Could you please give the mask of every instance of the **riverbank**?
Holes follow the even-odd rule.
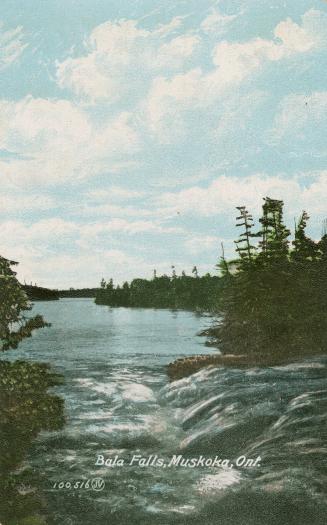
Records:
[[[202,355],[191,356],[180,358],[170,363],[167,367],[167,375],[172,382],[189,376],[204,368],[211,367],[255,368],[262,367],[267,368],[277,366],[284,366],[305,359],[319,357],[317,354],[301,356],[293,356],[253,355],[244,355],[200,354]]]
[[[283,359],[270,356],[251,356],[241,355],[201,354],[203,355],[191,356],[178,359],[174,361],[167,366],[167,373],[170,380],[172,381],[187,377],[203,368],[210,366],[221,367],[233,367],[242,368],[247,367],[251,368],[260,366],[264,366],[266,367],[286,364],[291,361],[287,358]]]

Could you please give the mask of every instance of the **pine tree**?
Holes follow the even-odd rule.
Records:
[[[307,212],[303,211],[301,216],[296,226],[295,233],[295,237],[293,243],[294,249],[292,253],[292,257],[296,262],[314,261],[320,258],[319,250],[319,243],[316,243],[306,235],[306,231],[307,223],[309,219]]]
[[[327,343],[327,234],[325,233],[319,243],[314,242],[305,232],[308,218],[307,212],[303,212],[297,226],[293,243],[294,250],[290,249],[289,238],[290,232],[283,220],[283,201],[265,197],[262,215],[260,219],[261,229],[257,234],[251,234],[252,220],[245,207],[239,207],[238,226],[243,226],[245,230],[238,242],[238,252],[240,257],[236,274],[231,276],[222,290],[218,311],[221,317],[220,325],[214,331],[220,343],[219,347],[223,352],[256,356],[257,360],[264,359],[273,361],[287,358],[293,355],[318,353],[325,350]],[[258,250],[253,249],[251,242],[252,237],[260,237]]]
[[[288,238],[290,234],[290,230],[285,225],[283,221],[283,201],[264,197],[263,213],[262,216],[259,220],[262,226],[261,230],[256,236],[261,235],[261,240],[259,243],[261,250],[261,259],[265,259],[266,263],[269,259],[275,259],[279,261],[288,257],[289,251],[289,245]]]
[[[247,210],[245,206],[236,207],[238,208],[240,215],[236,218],[237,220],[236,227],[244,227],[244,231],[240,234],[239,239],[235,242],[237,245],[236,251],[239,255],[241,259],[240,262],[240,268],[242,269],[247,265],[252,263],[255,256],[256,248],[255,246],[251,244],[251,237],[253,237],[252,231],[253,225],[253,217]]]

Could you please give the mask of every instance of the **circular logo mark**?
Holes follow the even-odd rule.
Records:
[[[93,480],[92,478],[91,484],[92,490],[96,491],[100,491],[99,492],[103,490],[105,486],[105,483],[103,479],[101,478],[94,478]]]

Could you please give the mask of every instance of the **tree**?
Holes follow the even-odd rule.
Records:
[[[198,271],[197,266],[194,266],[192,270],[192,273],[195,278],[198,278]]]
[[[283,201],[266,197],[262,208],[263,212],[262,216],[259,220],[262,226],[262,230],[253,236],[262,236],[259,246],[261,247],[261,258],[266,262],[270,259],[275,259],[279,261],[288,257],[289,251],[289,245],[288,238],[290,234],[290,230],[285,225],[283,221]]]
[[[64,422],[63,411],[63,402],[61,398],[47,392],[48,388],[60,383],[60,377],[52,373],[47,365],[20,361],[11,362],[0,360],[0,440],[1,446],[0,469],[1,473],[0,484],[0,522],[10,525],[20,525],[26,517],[30,517],[32,513],[35,525],[43,523],[42,518],[35,517],[35,512],[40,512],[42,508],[41,499],[35,494],[20,494],[18,489],[22,479],[26,482],[27,471],[21,472],[16,470],[23,460],[33,440],[41,430],[56,430],[62,427]],[[29,317],[25,313],[31,310],[31,306],[11,267],[17,264],[0,256],[0,350],[4,351],[15,348],[25,337],[30,337],[33,331],[38,328],[49,326],[40,315]]]
[[[220,324],[213,330],[222,352],[255,356],[257,361],[261,358],[268,360],[284,359],[293,355],[301,355],[324,351],[327,343],[327,271],[327,238],[325,234],[318,244],[305,234],[308,216],[304,211],[297,225],[292,250],[289,241],[290,232],[283,220],[283,201],[265,197],[263,206],[262,215],[260,219],[261,229],[256,235],[251,232],[252,220],[245,207],[238,207],[240,214],[237,218],[244,230],[237,244],[240,259],[237,263],[238,271],[226,280],[218,302],[218,312],[221,317]],[[252,246],[250,241],[252,237],[259,237],[258,247]]]
[[[25,312],[31,310],[31,306],[27,297],[16,277],[16,273],[10,267],[18,263],[6,259],[0,256],[0,349],[2,351],[17,347],[19,342],[25,338],[31,336],[33,330],[47,326],[49,326],[40,315],[30,318],[25,315]]]
[[[309,216],[304,210],[296,226],[295,233],[295,237],[293,243],[294,249],[292,253],[292,257],[295,261],[299,262],[303,262],[309,260],[313,261],[319,259],[320,256],[319,251],[319,244],[316,243],[306,235],[306,229]]]
[[[240,262],[240,266],[241,268],[245,265],[251,264],[255,255],[256,247],[251,244],[251,237],[253,237],[252,231],[253,223],[253,219],[252,215],[248,212],[245,206],[240,206],[236,208],[239,210],[240,215],[236,218],[238,222],[237,221],[236,227],[244,227],[244,232],[241,233],[239,239],[235,242],[237,246],[236,251],[239,255],[241,259]]]

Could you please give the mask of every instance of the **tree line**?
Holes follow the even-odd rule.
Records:
[[[111,278],[107,283],[103,278],[96,294],[95,302],[99,304],[112,306],[161,308],[181,309],[204,310],[210,311],[213,309],[222,284],[222,279],[217,276],[213,276],[208,273],[200,277],[196,266],[192,269],[192,275],[188,275],[184,272],[178,276],[173,266],[171,276],[165,275],[158,276],[155,270],[152,279],[134,279],[130,283],[126,282],[121,286],[119,285],[115,286]]]
[[[217,266],[220,270],[220,276],[205,275],[199,276],[197,268],[193,268],[192,275],[177,275],[173,266],[171,276],[154,274],[152,279],[136,279],[115,287],[111,278],[107,283],[103,278],[95,300],[97,304],[116,306],[193,309],[211,311],[217,319],[212,328],[204,334],[211,336],[211,344],[215,344],[223,354],[251,355],[265,360],[271,354],[277,359],[291,356],[324,352],[327,344],[327,238],[326,223],[320,240],[312,240],[306,233],[309,216],[305,210],[296,222],[293,237],[284,220],[284,201],[265,197],[258,229],[255,228],[253,217],[245,206],[239,206],[236,224],[241,233],[235,242],[237,257],[228,261],[223,254]]]

